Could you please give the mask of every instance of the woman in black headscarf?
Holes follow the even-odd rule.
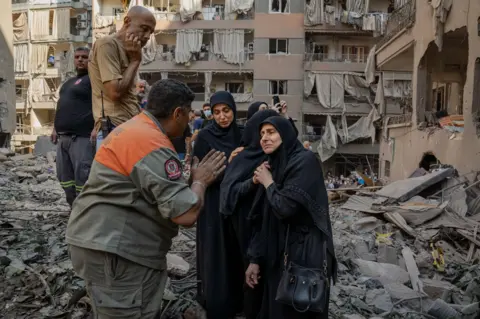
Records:
[[[291,319],[328,318],[328,290],[323,312],[298,312],[293,307],[281,303],[275,300],[280,281],[284,268],[284,251],[288,256],[288,261],[309,268],[321,269],[326,261],[328,281],[336,276],[336,268],[331,225],[328,210],[328,198],[323,179],[322,169],[314,153],[306,150],[298,140],[289,121],[280,117],[271,117],[263,122],[261,129],[261,146],[268,159],[255,170],[254,182],[259,184],[250,216],[254,223],[255,230],[248,252],[251,262],[246,274],[246,283],[253,288],[257,283],[260,274],[265,284],[261,312],[258,319]],[[287,226],[290,231],[287,239]]]
[[[247,111],[247,121],[256,113],[259,111],[263,110],[267,110],[269,108],[267,103],[265,102],[258,101],[253,103],[252,103],[249,107]]]
[[[240,152],[229,164],[221,185],[220,200],[220,211],[225,217],[227,222],[231,222],[240,249],[243,262],[242,265],[242,278],[249,264],[249,260],[247,256],[247,249],[249,245],[252,233],[250,223],[247,218],[252,206],[252,199],[255,195],[258,186],[253,184],[252,180],[255,169],[266,160],[266,156],[260,146],[260,137],[258,133],[262,122],[268,118],[274,116],[279,116],[278,112],[271,110],[262,110],[257,112],[247,121],[243,135],[242,142],[245,149]],[[260,309],[262,296],[262,290],[260,285],[252,289],[245,287],[244,292],[244,303],[243,311],[247,319],[255,319]]]
[[[289,117],[287,113],[287,105],[285,101],[282,101],[276,105],[272,107],[268,106],[269,105],[265,102],[258,101],[253,103],[249,106],[249,107],[247,111],[247,122],[256,112],[264,110],[271,109],[275,111],[280,115],[289,120],[293,127],[295,131],[296,135],[298,135],[298,131],[292,118]]]
[[[243,274],[243,263],[238,245],[235,239],[231,223],[227,222],[220,214],[219,209],[220,184],[224,176],[219,176],[216,182],[209,186],[205,193],[204,202],[204,207],[197,221],[197,276],[199,281],[198,286],[198,300],[206,310],[209,319],[224,319],[233,318],[237,312],[241,311],[243,295],[242,291],[244,279]],[[225,91],[219,91],[212,95],[210,100],[214,121],[213,123],[200,131],[196,140],[193,153],[201,161],[209,151],[213,149],[224,152],[227,158],[235,148],[240,146],[243,129],[236,124],[236,105],[232,95]]]

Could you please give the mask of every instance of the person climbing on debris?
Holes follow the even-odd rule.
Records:
[[[90,78],[92,82],[93,100],[93,110],[95,122],[95,133],[97,151],[105,135],[115,127],[137,115],[140,111],[135,82],[142,57],[142,49],[147,43],[154,30],[156,23],[154,15],[146,8],[142,6],[133,6],[128,12],[124,19],[122,28],[117,33],[100,38],[95,42],[90,56],[89,69]],[[105,132],[101,127],[104,120]]]
[[[88,62],[89,48],[85,47],[78,47],[74,53],[74,63],[77,75],[67,80],[61,87],[59,91],[59,99],[57,103],[57,110],[55,115],[54,126],[51,136],[52,143],[57,144],[57,155],[56,159],[57,173],[57,177],[61,185],[65,192],[67,202],[71,207],[73,202],[87,181],[94,155],[94,150],[93,145],[90,140],[90,136],[94,126],[94,122],[92,112],[92,94],[91,85],[88,73]]]
[[[195,158],[191,170],[191,186],[184,178],[181,164],[171,140],[182,135],[188,125],[191,105],[195,95],[184,83],[171,79],[157,81],[151,88],[145,110],[141,113],[113,130],[96,153],[89,178],[83,191],[75,201],[67,227],[66,236],[73,267],[77,274],[85,280],[87,292],[91,299],[95,318],[103,319],[118,318],[136,318],[151,319],[160,317],[163,294],[167,278],[166,255],[171,247],[172,240],[178,233],[178,225],[191,226],[195,223],[203,207],[205,191],[225,169],[226,158],[224,153],[211,149],[200,162]]]

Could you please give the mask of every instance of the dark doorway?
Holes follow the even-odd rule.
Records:
[[[428,171],[432,168],[430,167],[436,165],[440,164],[440,162],[432,152],[428,152],[424,154],[422,159],[419,164],[419,167],[424,169],[427,171]]]

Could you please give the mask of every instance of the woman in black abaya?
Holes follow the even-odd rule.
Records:
[[[257,191],[250,216],[254,224],[254,235],[249,247],[248,253],[251,263],[246,273],[246,283],[252,287],[258,284],[258,279],[261,275],[264,285],[262,308],[258,319],[311,319],[328,318],[328,287],[324,313],[306,312],[298,312],[292,307],[275,301],[277,290],[284,268],[284,251],[287,227],[289,225],[290,231],[287,247],[288,260],[308,268],[322,268],[325,260],[327,264],[327,275],[329,280],[336,277],[336,263],[333,245],[332,232],[328,210],[328,200],[320,164],[314,153],[306,150],[298,140],[290,122],[280,117],[271,117],[263,122],[261,129],[261,146],[268,159],[255,170],[254,180],[260,186]]]
[[[227,221],[220,215],[219,208],[220,184],[223,176],[219,176],[216,182],[209,186],[205,193],[204,202],[204,207],[197,221],[197,276],[199,281],[198,286],[198,300],[206,310],[208,319],[224,319],[233,318],[237,312],[241,311],[243,296],[242,291],[244,279],[243,274],[243,263],[239,247],[235,238],[231,223]],[[227,159],[234,149],[240,146],[243,129],[236,124],[236,105],[232,95],[225,91],[219,91],[212,95],[210,101],[214,120],[212,124],[200,131],[197,137],[194,148],[193,155],[202,160],[210,150],[214,149],[225,153]]]
[[[227,169],[221,185],[220,200],[220,211],[225,217],[227,222],[231,222],[233,226],[235,236],[241,251],[242,262],[242,279],[249,264],[249,260],[247,256],[247,249],[251,240],[252,230],[249,222],[247,219],[252,206],[252,199],[255,195],[258,186],[253,184],[252,180],[254,171],[262,162],[266,160],[266,156],[260,146],[260,137],[258,133],[262,122],[268,118],[274,116],[279,116],[278,112],[271,110],[262,110],[257,112],[247,121],[243,135],[242,142],[245,148],[232,160]],[[243,311],[247,319],[256,319],[257,315],[260,310],[262,298],[262,286],[258,286],[253,289],[245,287],[244,292],[244,303]]]

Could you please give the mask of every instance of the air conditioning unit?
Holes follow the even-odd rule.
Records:
[[[77,21],[77,29],[85,29],[89,26],[88,25],[86,21]]]
[[[77,16],[77,20],[79,21],[83,21],[87,20],[87,15],[85,14],[78,14]]]

